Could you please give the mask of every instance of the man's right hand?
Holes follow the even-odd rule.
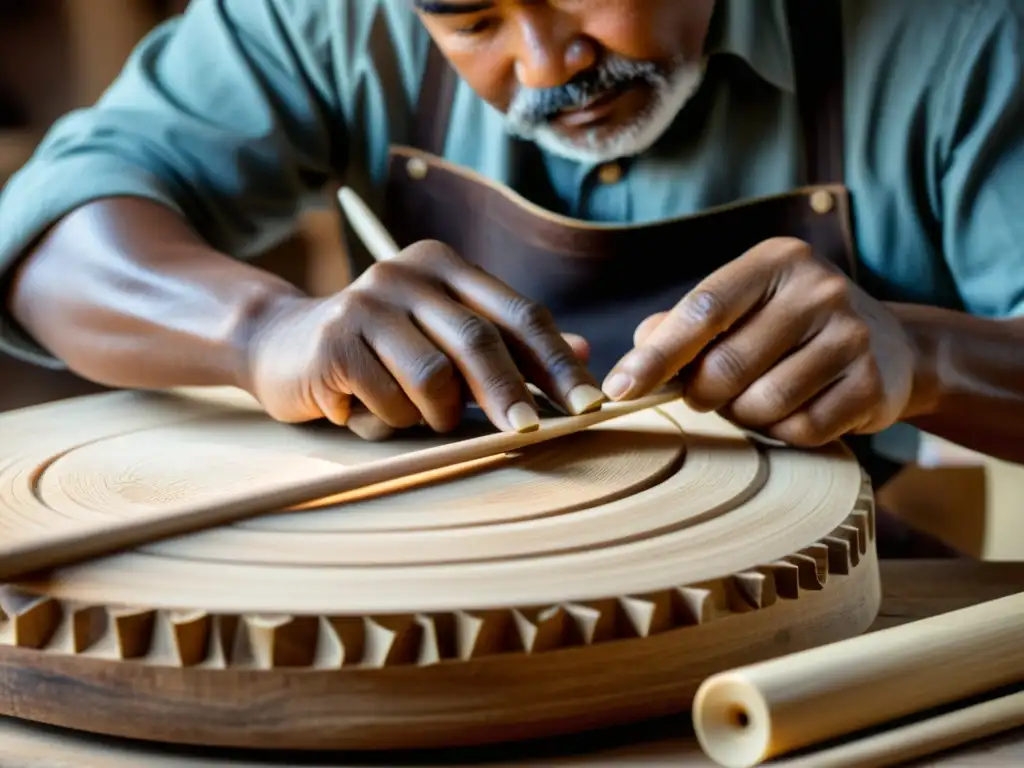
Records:
[[[323,299],[289,298],[252,335],[248,353],[250,390],[272,417],[283,422],[301,422],[325,418],[338,425],[349,425],[356,400],[388,426],[401,430],[424,422],[439,433],[450,431],[460,423],[467,390],[497,428],[506,431],[527,431],[538,427],[538,410],[526,382],[532,383],[570,413],[578,414],[596,408],[605,398],[585,366],[585,343],[560,334],[549,312],[436,241],[416,242],[392,260],[375,264],[342,292]]]

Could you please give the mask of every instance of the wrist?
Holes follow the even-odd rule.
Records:
[[[255,397],[254,370],[257,353],[265,338],[282,318],[314,300],[289,284],[280,285],[257,284],[239,301],[228,343],[231,349],[233,385]]]
[[[911,392],[900,419],[904,421],[931,415],[938,411],[942,398],[942,384],[938,366],[939,335],[932,308],[907,304],[886,304],[889,310],[901,325],[911,352],[913,373]]]

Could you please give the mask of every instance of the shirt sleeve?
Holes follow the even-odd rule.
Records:
[[[88,202],[110,196],[132,196],[154,200],[182,214],[213,247],[242,258],[256,253],[292,232],[298,212],[332,174],[341,174],[344,163],[345,131],[328,60],[332,54],[324,26],[316,22],[323,5],[299,0],[193,0],[186,13],[159,26],[136,48],[118,78],[94,106],[68,114],[52,126],[33,157],[8,183],[0,197],[0,279],[7,274],[24,250],[64,215]],[[62,366],[0,313],[0,350],[51,367]]]
[[[1024,316],[1024,0],[1005,0],[998,2],[967,4],[974,19],[963,25],[958,50],[950,51],[947,77],[934,108],[945,124],[934,151],[941,160],[939,188],[943,250],[966,311],[981,316],[999,318]]]

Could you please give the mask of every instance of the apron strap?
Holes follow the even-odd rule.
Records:
[[[457,81],[456,73],[430,36],[426,65],[416,106],[413,130],[413,147],[439,157],[443,156],[450,117],[452,111]]]
[[[841,0],[787,0],[787,10],[798,101],[803,131],[808,180],[811,185],[844,183],[844,63],[842,13]]]

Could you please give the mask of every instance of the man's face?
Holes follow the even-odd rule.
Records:
[[[642,153],[660,137],[701,83],[704,70],[702,51],[715,0],[413,0],[422,20],[443,53],[472,88],[486,101],[505,114],[510,132],[534,140],[552,152],[577,160],[598,162]]]

